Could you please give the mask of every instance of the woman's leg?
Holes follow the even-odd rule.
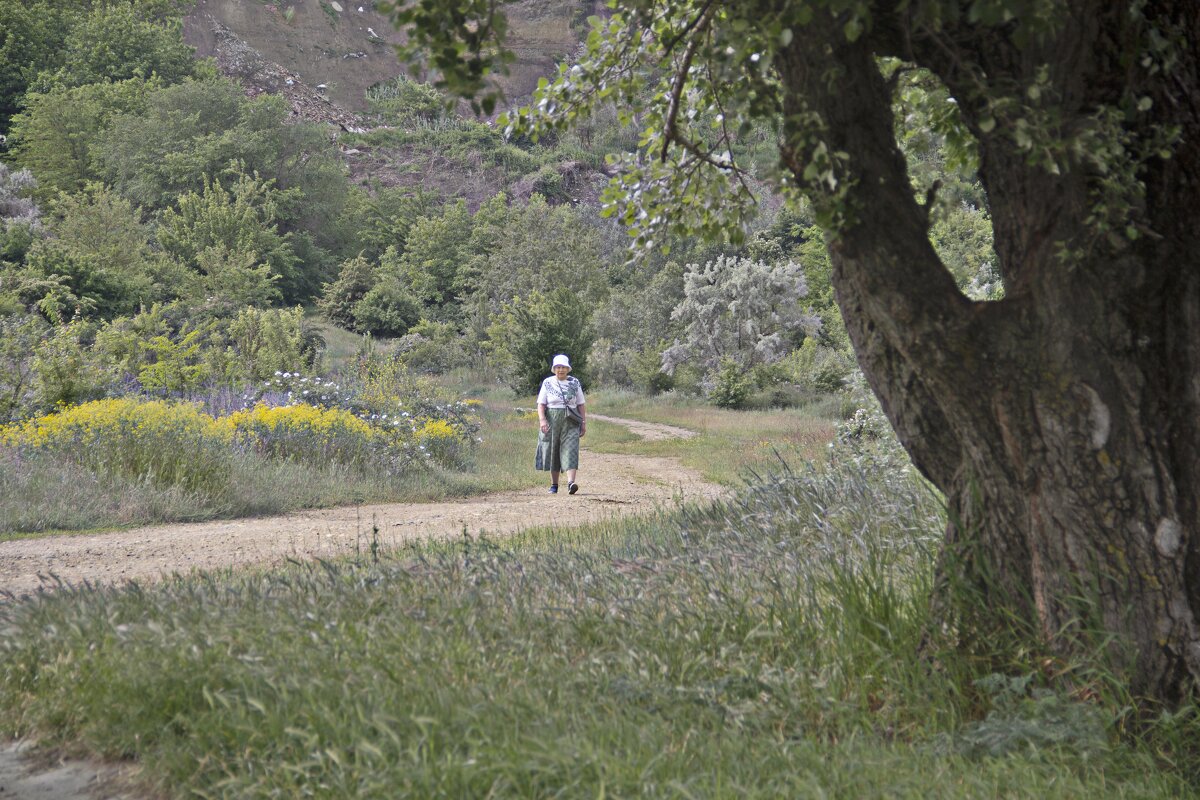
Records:
[[[550,430],[544,435],[550,443],[546,467],[551,472],[551,481],[550,492],[557,492],[561,470],[561,412],[548,409],[547,414]]]

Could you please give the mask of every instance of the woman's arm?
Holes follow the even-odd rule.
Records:
[[[576,408],[581,417],[580,428],[580,436],[583,437],[586,432],[586,415],[585,404],[580,403]]]
[[[540,426],[540,430],[544,433],[549,433],[549,423],[546,414],[547,404],[539,402],[537,407]]]

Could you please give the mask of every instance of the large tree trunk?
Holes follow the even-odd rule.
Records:
[[[1008,619],[1035,630],[1048,646],[1069,658],[1103,640],[1109,661],[1140,697],[1174,704],[1200,685],[1200,513],[1200,241],[1193,215],[1200,195],[1200,77],[1194,45],[1185,48],[1168,77],[1150,78],[1128,67],[1142,32],[1123,2],[1072,2],[1064,25],[1038,44],[1011,42],[1012,28],[947,27],[928,35],[910,18],[877,13],[871,35],[852,43],[839,38],[839,20],[817,19],[815,38],[798,37],[778,58],[790,120],[808,120],[790,129],[783,158],[800,181],[819,143],[809,135],[813,113],[826,125],[821,138],[829,151],[846,154],[838,173],[845,194],[829,200],[829,208],[849,212],[831,241],[835,290],[862,368],[915,464],[948,498],[950,517],[941,567],[939,608],[949,629],[961,636],[983,633],[987,622]],[[981,144],[981,176],[989,198],[1006,299],[976,304],[960,294],[929,244],[927,210],[915,199],[893,133],[889,91],[873,59],[890,53],[931,69],[949,85]],[[1018,147],[1003,123],[986,131],[977,122],[989,113],[978,85],[1028,87],[1044,63],[1067,131],[1103,106],[1117,105],[1135,80],[1138,95],[1153,98],[1153,111],[1126,122],[1131,141],[1145,141],[1165,122],[1183,127],[1171,159],[1151,158],[1141,166],[1146,195],[1129,197],[1128,220],[1141,234],[1132,241],[1121,227],[1105,233],[1092,216],[1106,178],[1080,160],[1055,176]],[[1168,15],[1191,42],[1200,41],[1200,3],[1150,3],[1147,16]],[[840,41],[831,51],[812,45]]]

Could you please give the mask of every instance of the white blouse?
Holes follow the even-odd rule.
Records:
[[[586,403],[582,386],[579,380],[571,376],[565,381],[560,381],[552,375],[543,380],[538,394],[537,405],[545,405],[549,408],[565,408],[568,404],[571,408],[575,408]]]

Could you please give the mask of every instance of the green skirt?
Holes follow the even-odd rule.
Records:
[[[580,426],[569,419],[565,409],[547,408],[547,415],[550,431],[546,433],[539,432],[538,444],[535,460],[535,469],[543,471],[556,471],[578,469],[580,434]]]

